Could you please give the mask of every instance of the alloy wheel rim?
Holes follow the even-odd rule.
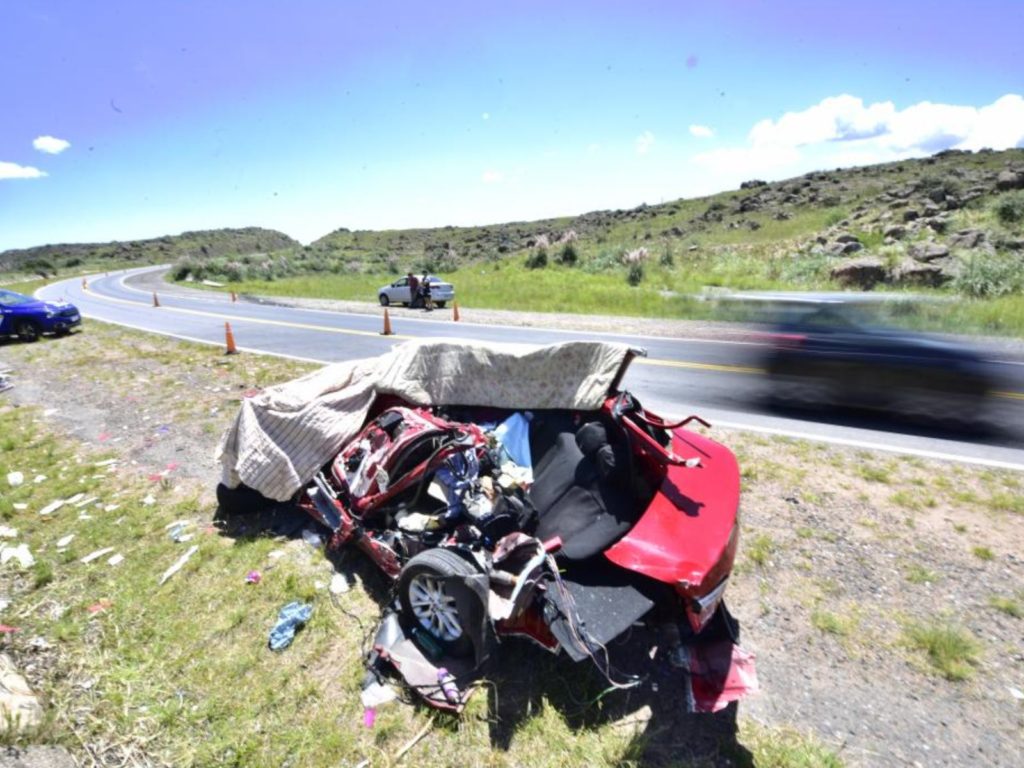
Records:
[[[413,613],[420,625],[436,637],[449,642],[457,640],[462,634],[455,599],[447,593],[443,581],[428,575],[422,574],[413,578],[409,587],[409,600]]]

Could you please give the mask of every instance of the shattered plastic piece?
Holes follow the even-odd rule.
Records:
[[[282,557],[287,553],[281,550],[274,550],[269,552],[267,556],[269,560],[274,561]]]
[[[24,503],[15,503],[12,505],[15,510],[20,511],[26,510],[28,508],[28,504]]]
[[[85,497],[85,493],[78,493],[62,502],[67,505],[76,505],[79,501]]]
[[[114,547],[106,547],[99,550],[97,550],[83,557],[80,562],[87,564],[114,551]]]
[[[193,545],[173,564],[163,573],[159,581],[159,585],[162,585],[182,568],[198,549],[198,545]]]
[[[47,480],[47,476],[41,474],[37,474],[33,479],[33,483],[38,484],[43,482]]]
[[[12,559],[17,561],[23,569],[30,567],[35,563],[35,559],[30,552],[27,543],[23,543],[17,546],[0,545],[0,564],[5,564]]]
[[[24,476],[22,472],[18,471],[14,471],[7,474],[7,483],[12,487],[16,487],[22,485],[24,481]]]
[[[329,591],[335,595],[344,593],[350,591],[350,585],[345,574],[339,573],[335,573],[332,577],[329,586]]]
[[[107,563],[111,566],[115,566],[119,564],[124,560],[124,556],[119,553],[108,559]]]
[[[110,466],[116,464],[119,460],[116,458],[113,458],[95,463],[94,466],[99,467],[105,467]]]
[[[92,496],[80,500],[74,503],[75,508],[81,508],[89,504],[98,500],[98,496]],[[73,500],[69,500],[65,503],[71,504]]]
[[[40,510],[39,515],[49,515],[61,508],[65,504],[65,500],[59,499],[52,502],[44,508]]]
[[[7,634],[16,632],[20,631],[20,627],[17,627],[4,624],[0,624],[0,634]]]
[[[112,601],[107,599],[103,599],[98,601],[98,602],[87,607],[87,612],[94,614],[104,611],[112,606]]]
[[[245,577],[245,582],[249,584],[259,584],[262,578],[260,572],[255,570],[251,570]]]
[[[360,694],[362,703],[365,709],[374,709],[379,706],[390,702],[398,698],[398,691],[391,685],[374,680],[371,684],[365,687]]]
[[[16,538],[18,534],[17,530],[11,527],[4,525],[0,525],[0,538]]]
[[[319,548],[323,546],[323,542],[319,534],[311,529],[307,528],[302,530],[302,537],[304,541],[312,547]]]
[[[74,538],[76,534],[70,534],[63,537],[57,541],[57,548],[63,548],[68,546]]]
[[[364,727],[371,728],[374,726],[376,713],[375,708],[368,707],[364,709],[363,722]]]
[[[141,504],[148,506],[155,504],[155,498],[150,494],[141,500]]]
[[[294,638],[297,629],[307,623],[311,617],[313,609],[312,605],[294,601],[282,607],[279,613],[277,622],[270,632],[268,644],[270,649],[276,651],[282,650],[288,647]]]

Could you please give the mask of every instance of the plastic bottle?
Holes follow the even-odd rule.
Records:
[[[444,667],[440,667],[437,671],[438,681],[440,687],[446,699],[450,704],[457,705],[461,703],[461,696],[455,681],[455,677]]]

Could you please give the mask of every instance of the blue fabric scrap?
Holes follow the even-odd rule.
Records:
[[[529,422],[532,417],[531,413],[515,412],[506,419],[495,429],[494,433],[508,457],[519,466],[532,469],[532,460],[529,439]]]
[[[283,650],[291,644],[298,628],[308,622],[311,617],[313,609],[312,604],[304,604],[294,600],[281,608],[277,622],[270,632],[269,639],[269,649],[276,651]]]

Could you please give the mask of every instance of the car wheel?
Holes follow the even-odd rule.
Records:
[[[40,336],[39,327],[33,322],[25,320],[18,323],[15,327],[15,333],[22,341],[30,343],[38,340]]]
[[[383,294],[379,294],[379,302],[381,306],[385,307],[389,306],[390,302],[389,297],[385,294],[381,293]]]
[[[460,590],[467,590],[456,580],[460,577],[475,575],[478,571],[472,564],[450,549],[434,548],[423,551],[408,561],[401,573],[399,580],[399,598],[403,613],[410,625],[428,632],[449,655],[459,657],[469,655],[473,650],[473,643],[464,626],[456,597]]]
[[[436,307],[441,309],[445,308],[446,302],[447,301],[438,301],[434,303]]]

